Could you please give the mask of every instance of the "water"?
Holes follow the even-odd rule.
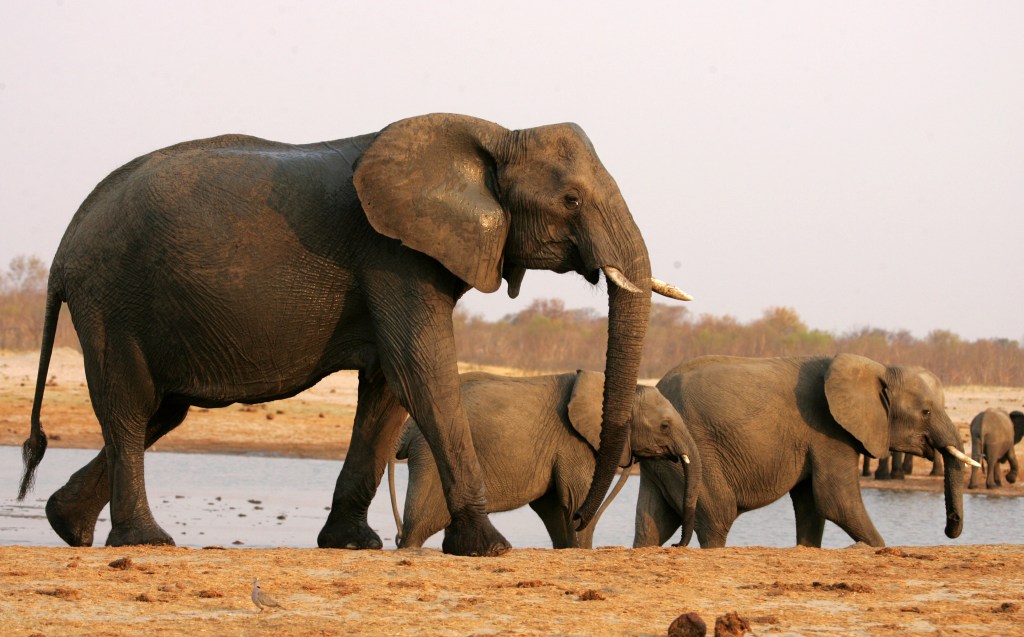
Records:
[[[327,516],[333,487],[342,463],[337,461],[202,454],[151,453],[146,455],[146,476],[150,504],[159,523],[183,546],[316,547],[316,536]],[[1024,536],[1015,522],[1024,510],[1024,499],[965,494],[965,524],[962,536],[954,541],[944,537],[944,509],[942,493],[864,489],[863,496],[871,518],[889,545],[1024,543]],[[49,449],[37,473],[36,488],[20,503],[15,498],[21,471],[20,448],[0,445],[0,545],[63,546],[46,521],[43,509],[48,495],[65,483],[70,474],[95,456],[95,450]],[[769,506],[738,517],[728,538],[728,545],[793,546],[796,526],[788,497]],[[604,515],[595,535],[595,546],[632,545],[634,512],[639,479],[634,475]],[[528,507],[519,510],[491,515],[493,523],[515,547],[551,547],[542,523]],[[394,546],[395,527],[385,478],[370,510],[369,523],[381,536],[387,549]],[[852,540],[838,527],[827,522],[822,546],[834,548],[849,546]],[[96,543],[102,544],[111,528],[106,509],[97,524]],[[395,469],[400,508],[406,485],[406,465],[400,463]],[[441,532],[426,542],[427,547],[440,548]]]

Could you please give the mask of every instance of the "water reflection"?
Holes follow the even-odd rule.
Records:
[[[156,518],[181,546],[313,547],[329,508],[333,486],[342,463],[333,461],[196,454],[153,453],[146,456],[146,471],[149,499]],[[1010,521],[1021,514],[1022,499],[971,494],[965,496],[965,522],[963,535],[955,541],[945,537],[943,495],[939,493],[888,491],[868,489],[863,491],[866,507],[881,534],[889,545],[1020,543],[1023,539]],[[21,469],[20,448],[0,446],[0,537],[0,544],[63,545],[47,524],[43,510],[46,498],[66,481],[68,475],[96,455],[90,450],[49,449],[39,469],[35,489],[22,503],[15,500]],[[728,545],[793,546],[796,526],[788,497],[769,506],[740,516],[729,535]],[[595,545],[631,545],[638,480],[633,478],[605,514],[595,536]],[[493,515],[493,522],[516,547],[551,547],[542,523],[529,508]],[[370,509],[370,524],[384,538],[385,548],[393,548],[395,528],[385,481]],[[841,529],[828,522],[822,543],[827,547],[847,547],[852,541]],[[105,510],[96,531],[97,542],[103,542],[111,527]],[[400,502],[405,490],[406,466],[400,463],[396,471]],[[440,549],[440,532],[425,544]]]

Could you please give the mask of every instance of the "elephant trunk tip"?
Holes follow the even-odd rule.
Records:
[[[947,521],[945,529],[945,534],[948,538],[953,539],[957,538],[961,535],[963,527],[963,522],[962,517],[958,514],[952,514],[947,517]]]

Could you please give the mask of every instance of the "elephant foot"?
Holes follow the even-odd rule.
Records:
[[[1013,484],[1016,482],[1017,478],[1017,474],[1015,473],[1008,473],[1006,476],[1006,480],[1009,484]]]
[[[454,517],[451,524],[446,528],[441,550],[446,554],[473,557],[480,556],[491,557],[501,555],[509,551],[511,547],[508,541],[495,529],[486,515],[471,517]]]
[[[87,500],[66,497],[63,487],[50,496],[45,507],[45,511],[48,522],[57,535],[70,546],[79,547],[88,547],[93,546],[95,526],[99,515],[105,503],[100,504],[99,508]]]
[[[320,548],[333,548],[355,550],[362,550],[366,549],[379,550],[384,547],[380,537],[368,524],[365,519],[352,523],[345,524],[333,522],[330,518],[318,535],[317,541]]]
[[[140,545],[161,546],[175,546],[174,539],[153,521],[148,524],[139,524],[115,526],[107,537],[106,545],[111,547]]]

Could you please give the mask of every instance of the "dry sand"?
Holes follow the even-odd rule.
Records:
[[[499,558],[454,558],[432,550],[354,552],[310,549],[60,548],[0,546],[0,635],[129,635],[260,634],[293,635],[398,634],[453,635],[485,634],[664,635],[673,619],[687,611],[702,615],[712,635],[715,618],[733,610],[750,622],[753,634],[833,635],[955,634],[960,635],[1024,635],[1024,547],[1017,545],[968,545],[941,547],[818,549],[729,548],[713,550],[681,549],[514,550]],[[262,453],[321,458],[343,458],[354,414],[355,375],[341,372],[295,398],[259,406],[193,411],[184,425],[156,445],[159,450]],[[51,365],[43,418],[52,446],[100,448],[100,432],[90,407],[79,355],[61,349]],[[9,354],[0,358],[0,445],[20,444],[27,435],[37,354]],[[1024,388],[948,387],[948,411],[964,432],[972,416],[989,405],[1018,410],[1024,403]],[[285,607],[260,614],[248,599],[253,576]],[[937,480],[914,476],[904,484],[864,482],[864,486],[937,489]],[[1002,488],[1001,493],[1017,495],[1021,485]]]

